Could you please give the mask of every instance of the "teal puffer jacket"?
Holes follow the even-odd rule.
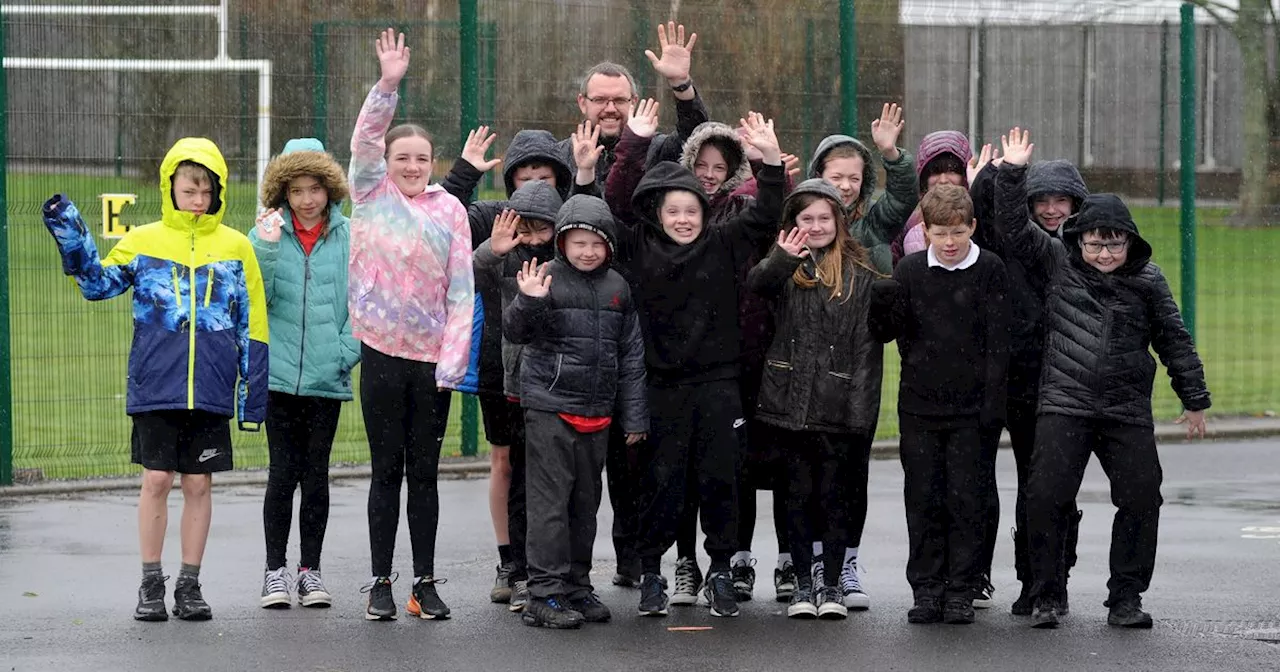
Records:
[[[266,292],[271,343],[269,389],[274,392],[346,400],[352,399],[351,372],[360,359],[359,343],[351,336],[347,299],[349,247],[349,222],[336,205],[331,205],[327,227],[308,256],[293,231],[292,216],[286,204],[282,213],[285,222],[279,242],[260,241],[255,228],[250,236],[262,273]]]

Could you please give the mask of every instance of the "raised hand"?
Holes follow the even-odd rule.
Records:
[[[501,163],[501,158],[486,160],[485,155],[497,138],[496,133],[490,133],[490,128],[483,125],[469,132],[461,157],[481,172],[487,172]]]
[[[284,224],[281,208],[273,209],[264,210],[257,215],[255,222],[255,228],[259,239],[265,242],[279,242],[281,235],[281,230]]]
[[[743,137],[747,144],[759,150],[765,163],[772,165],[782,165],[782,158],[774,128],[773,120],[766,120],[761,114],[751,111],[745,119],[740,119],[741,127],[745,130]]]
[[[658,124],[658,113],[661,105],[652,99],[644,99],[632,109],[627,123],[630,130],[638,136],[644,138],[652,137],[657,132]]]
[[[523,263],[521,270],[517,272],[517,282],[520,292],[532,298],[542,298],[548,295],[552,277],[547,274],[546,264],[538,265],[537,257]]]
[[[1016,127],[1006,136],[1001,136],[1003,159],[1005,163],[1016,166],[1026,165],[1030,159],[1035,145],[1030,142],[1029,132]]]
[[[389,28],[381,34],[375,42],[375,48],[380,66],[380,73],[379,88],[385,93],[394,93],[407,71],[410,59],[410,49],[405,46],[404,35]]]
[[[1175,424],[1187,424],[1187,439],[1200,438],[1205,438],[1207,432],[1204,411],[1185,411],[1182,415],[1175,420]]]
[[[599,144],[600,127],[588,120],[577,126],[576,130],[572,135],[573,154],[576,167],[579,171],[594,171],[604,147]]]
[[[972,185],[978,174],[991,162],[992,156],[992,146],[989,144],[984,144],[979,154],[972,155],[967,163],[966,170],[967,180],[968,184]]]
[[[900,153],[897,147],[897,142],[904,125],[902,110],[896,103],[886,103],[883,107],[881,116],[872,123],[872,140],[881,154],[887,160],[894,161],[899,158]]]
[[[684,26],[671,21],[665,25],[659,24],[658,29],[659,40],[662,54],[660,59],[652,50],[646,50],[645,54],[656,72],[668,80],[671,85],[676,86],[682,84],[690,79],[691,53],[697,38],[697,33],[690,34],[686,43]]]
[[[794,178],[798,177],[801,173],[801,161],[799,157],[795,155],[786,153],[782,153],[781,156],[784,167],[785,166],[787,174]]]
[[[517,230],[520,218],[513,210],[504,209],[494,221],[491,234],[490,243],[491,251],[498,256],[505,256],[522,241]]]
[[[780,231],[778,237],[777,243],[778,247],[791,256],[803,258],[808,256],[809,252],[806,246],[809,237],[807,232],[798,227],[794,227],[789,230]]]

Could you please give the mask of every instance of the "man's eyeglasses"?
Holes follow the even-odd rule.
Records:
[[[604,97],[587,97],[586,100],[594,105],[605,107],[612,103],[615,108],[621,108],[632,103],[632,99],[623,97],[612,98]]]
[[[1119,254],[1127,249],[1129,241],[1125,240],[1118,240],[1114,241],[1102,242],[1097,241],[1081,242],[1081,246],[1083,250],[1091,254],[1100,254],[1104,248],[1111,254]]]

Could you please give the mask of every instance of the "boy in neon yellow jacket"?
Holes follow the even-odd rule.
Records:
[[[74,277],[85,299],[104,300],[133,290],[134,331],[129,362],[126,412],[133,418],[132,460],[144,468],[139,514],[143,577],[135,619],[147,621],[167,620],[161,557],[167,519],[167,498],[175,472],[180,472],[184,499],[182,522],[182,568],[174,589],[174,615],[185,620],[208,620],[212,612],[200,593],[199,571],[211,521],[211,474],[233,468],[229,418],[239,415],[240,430],[257,431],[265,415],[268,366],[268,332],[263,282],[251,244],[244,235],[222,224],[226,209],[227,166],[217,147],[205,138],[185,138],[177,142],[162,162],[160,178],[162,220],[133,229],[102,260],[74,202],[57,194],[44,205],[44,221],[58,245],[64,273]]]

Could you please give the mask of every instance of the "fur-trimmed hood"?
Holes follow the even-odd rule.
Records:
[[[704,145],[710,142],[722,153],[728,166],[728,175],[715,194],[708,195],[730,194],[751,177],[751,166],[747,156],[745,144],[735,130],[726,124],[708,121],[699,125],[683,146],[680,164],[695,174],[694,166]]]
[[[325,149],[319,140],[312,138],[301,138],[288,141],[280,155],[271,160],[265,169],[260,194],[261,204],[267,208],[280,208],[288,205],[287,190],[290,180],[307,175],[315,178],[327,189],[331,209],[349,196],[349,187],[341,165]]]

